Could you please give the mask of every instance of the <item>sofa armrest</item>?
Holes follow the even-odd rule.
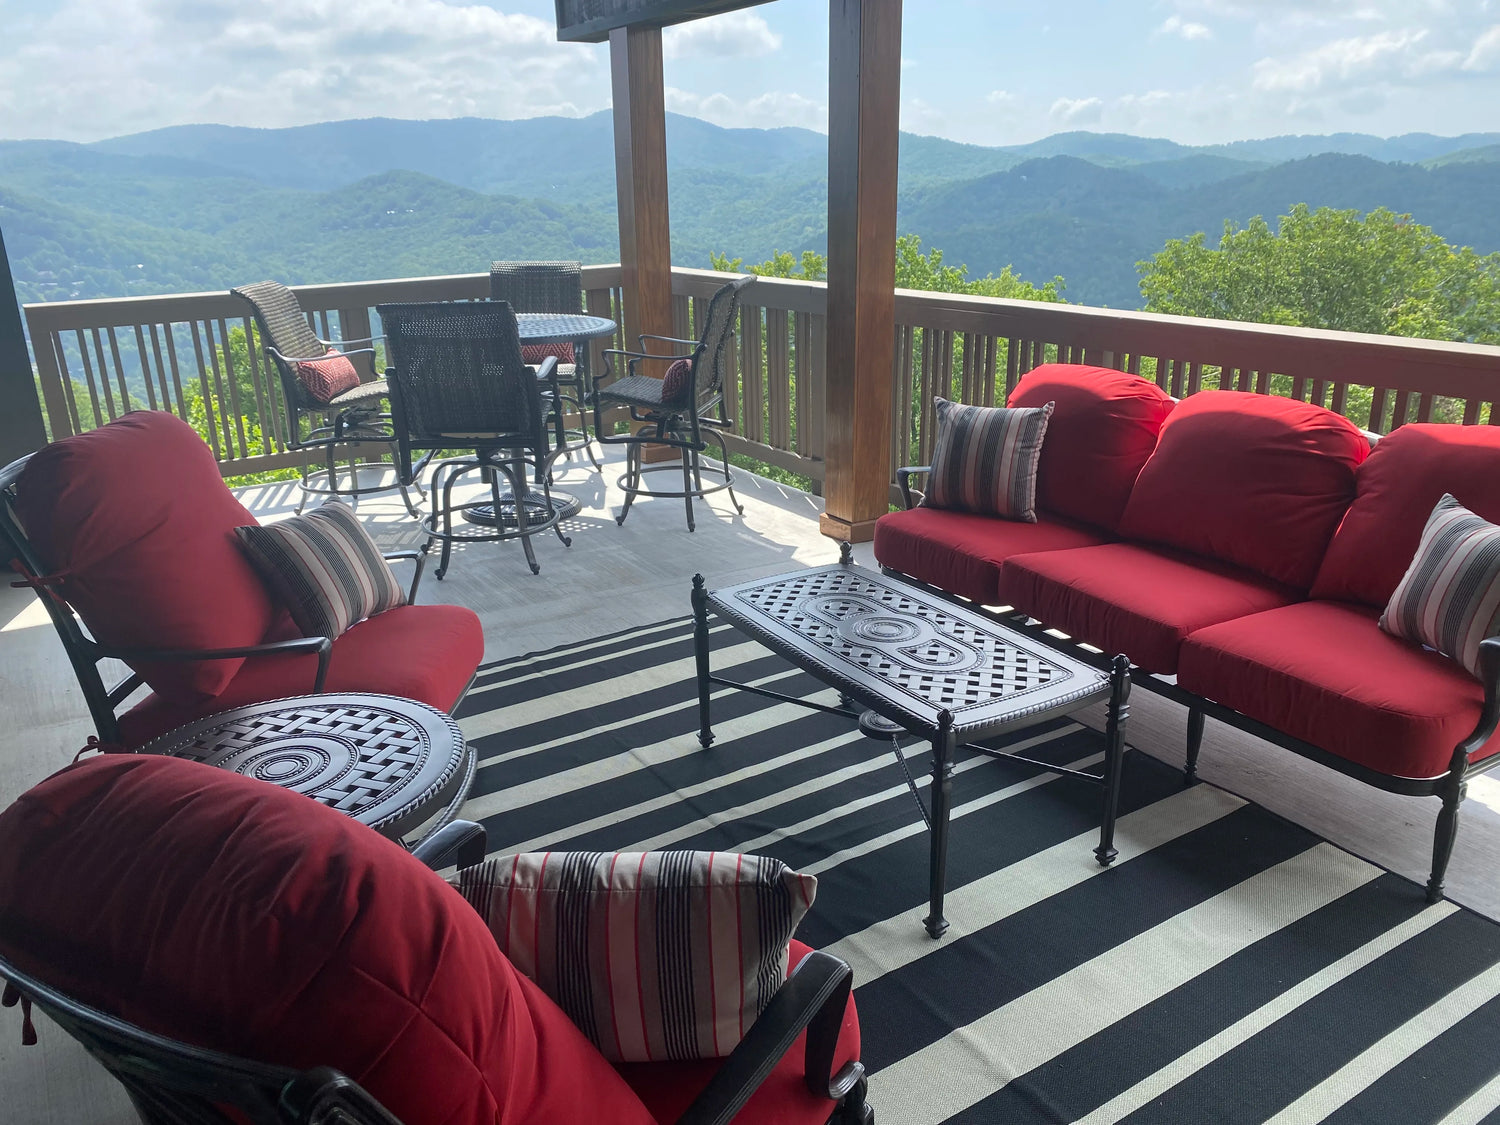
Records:
[[[276,642],[209,650],[188,650],[119,648],[93,643],[93,654],[96,660],[107,657],[127,662],[178,662],[310,653],[316,653],[319,661],[311,694],[319,694],[323,692],[331,654],[332,640],[326,637],[303,637]]]
[[[420,841],[412,850],[413,855],[434,870],[453,865],[463,868],[482,862],[487,851],[487,833],[483,826],[472,821],[455,820]]]
[[[805,1029],[808,1033],[804,1066],[806,1084],[815,1095],[839,1102],[863,1080],[864,1068],[859,1061],[850,1062],[835,1075],[832,1071],[839,1033],[852,986],[852,971],[846,963],[828,953],[813,950],[804,957],[703,1091],[678,1120],[678,1125],[728,1125]]]
[[[1500,725],[1500,637],[1492,637],[1481,641],[1479,648],[1480,679],[1484,687],[1484,702],[1479,721],[1474,731],[1457,748],[1466,764],[1470,755],[1484,746]]]
[[[907,511],[917,506],[913,501],[913,492],[910,485],[910,479],[913,475],[930,473],[931,466],[905,466],[897,469],[897,479]]]
[[[407,604],[415,604],[417,592],[424,572],[426,557],[425,553],[417,550],[404,550],[395,552],[385,553],[381,556],[388,562],[395,561],[413,561],[415,565],[414,573],[407,592]]]

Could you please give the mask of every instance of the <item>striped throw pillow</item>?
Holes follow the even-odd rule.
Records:
[[[971,406],[934,398],[937,427],[930,472],[922,502],[923,506],[992,515],[1027,522],[1036,522],[1035,507],[1036,480],[1042,445],[1054,404],[1048,401],[1043,407],[1006,409]]]
[[[1393,635],[1424,644],[1459,662],[1474,675],[1480,675],[1478,656],[1481,640],[1500,634],[1500,528],[1473,513],[1447,493],[1437,503],[1423,531],[1414,559],[1393,594],[1378,624]]]
[[[405,593],[371,538],[348,505],[331,501],[308,513],[265,526],[242,526],[235,529],[242,548],[269,587],[278,595],[305,636],[335,638],[359,621],[406,603]]]
[[[816,877],[797,874],[775,859],[753,855],[684,851],[634,853],[531,853],[491,859],[453,875],[449,880],[485,919],[505,956],[550,996],[611,1062],[645,1062],[728,1056],[786,978],[790,938],[816,895]]]

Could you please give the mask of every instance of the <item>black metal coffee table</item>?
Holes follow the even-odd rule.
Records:
[[[846,544],[839,564],[768,577],[709,592],[701,575],[694,576],[692,597],[702,746],[711,746],[710,685],[719,684],[816,709],[858,718],[863,732],[878,736],[911,733],[931,740],[932,788],[929,813],[908,773],[908,781],[930,829],[930,911],[924,926],[935,939],[947,929],[943,908],[954,751],[959,747],[1099,783],[1104,792],[1098,863],[1107,866],[1118,855],[1113,843],[1130,685],[1128,660],[1115,656],[1109,674],[1047,647],[983,615],[889,577],[852,564]],[[707,625],[711,611],[840,693],[845,707],[832,707],[711,675]],[[1108,699],[1105,761],[1101,774],[1078,771],[974,743],[1075,711]]]
[[[287,698],[228,710],[182,726],[144,746],[140,752],[172,755],[230,770],[302,793],[344,813],[396,841],[438,815],[431,832],[454,820],[473,783],[477,760],[454,721],[441,711],[410,699],[370,693],[331,693]]]

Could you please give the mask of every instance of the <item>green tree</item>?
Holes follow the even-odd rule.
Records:
[[[1147,310],[1184,315],[1469,342],[1500,343],[1500,253],[1481,256],[1470,248],[1453,247],[1428,227],[1383,208],[1366,213],[1298,204],[1273,227],[1259,216],[1240,230],[1227,221],[1217,248],[1209,246],[1203,233],[1171,241],[1151,259],[1137,263]]]

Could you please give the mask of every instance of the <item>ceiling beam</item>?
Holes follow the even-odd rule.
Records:
[[[614,29],[626,27],[663,27],[768,2],[770,0],[555,0],[559,41],[605,42]]]

